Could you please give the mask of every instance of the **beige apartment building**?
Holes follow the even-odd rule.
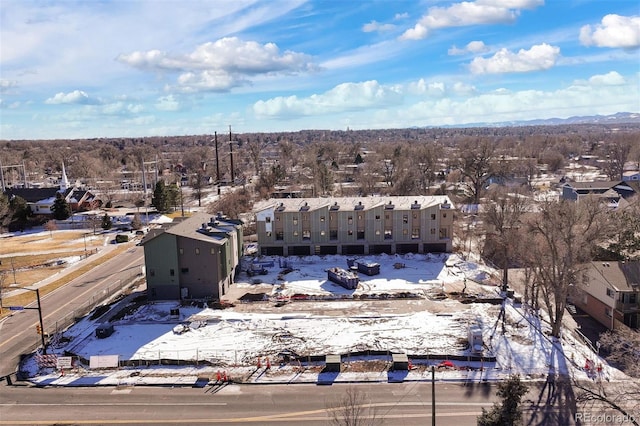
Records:
[[[287,255],[337,254],[352,255],[443,252],[450,252],[452,248],[453,220],[453,206],[448,196],[420,196],[390,197],[350,197],[271,199],[257,203],[255,207],[258,242],[261,255]]]

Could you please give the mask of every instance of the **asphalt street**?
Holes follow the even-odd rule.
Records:
[[[41,297],[41,307],[45,332],[50,334],[70,323],[73,318],[84,313],[89,305],[92,305],[113,294],[129,279],[139,273],[144,262],[142,247],[131,246],[126,253],[115,257],[105,262],[53,292]],[[40,337],[37,333],[38,315],[37,309],[27,309],[21,311],[17,311],[11,316],[0,322],[0,377],[4,377],[15,373],[20,358],[23,354],[31,352],[40,345]],[[37,307],[36,302],[27,307],[32,308]]]

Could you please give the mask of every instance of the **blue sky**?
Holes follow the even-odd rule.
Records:
[[[640,111],[640,3],[636,0],[477,0],[473,1],[343,0],[175,0],[30,1],[0,0],[0,139],[38,139],[188,135],[228,131],[229,124],[238,133],[288,131],[307,129],[359,129],[425,127]]]

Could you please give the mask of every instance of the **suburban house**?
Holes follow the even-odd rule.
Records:
[[[638,194],[638,188],[634,185],[627,181],[593,181],[591,182],[565,182],[562,186],[561,199],[576,201],[580,201],[581,198],[594,195],[603,198],[608,205],[615,208],[622,205],[626,205],[629,199]]]
[[[147,288],[149,300],[184,300],[191,299],[220,300],[233,283],[235,274],[239,271],[243,234],[241,221],[228,219],[220,215],[213,217],[204,213],[197,213],[174,224],[167,224],[168,228],[152,229],[141,242],[144,248]]]
[[[15,196],[23,198],[27,203],[33,214],[40,215],[52,215],[51,209],[59,193],[62,195],[69,206],[72,212],[76,212],[92,210],[100,206],[102,202],[97,199],[95,195],[89,191],[70,185],[63,163],[62,168],[62,174],[59,187],[21,188],[8,188],[5,193],[9,199]]]
[[[344,197],[269,199],[255,205],[258,244],[262,255],[287,255],[338,254],[355,255],[359,254],[451,252],[452,248],[453,222],[453,205],[447,196],[390,197]]]
[[[640,171],[636,170],[630,170],[628,171],[624,171],[622,177],[623,181],[640,181]]]
[[[603,325],[610,329],[619,328],[623,325],[635,329],[640,328],[640,260],[631,262],[591,262],[585,272],[585,279],[581,289],[581,293],[574,302],[576,306],[580,308]]]

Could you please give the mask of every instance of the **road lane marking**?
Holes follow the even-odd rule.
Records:
[[[57,313],[61,310],[68,307],[68,305],[74,302],[78,299],[82,297],[91,292],[95,292],[95,287],[99,286],[107,280],[112,278],[111,277],[107,277],[96,283],[96,285],[88,289],[73,299],[69,301],[54,311],[49,313],[43,317],[43,320],[47,319]],[[13,340],[17,338],[37,324],[37,322],[27,325],[23,331],[4,341],[0,343],[0,347],[2,347]],[[116,273],[117,274],[122,272],[127,269],[133,264],[139,261],[142,257],[133,261],[128,264],[121,270]],[[109,260],[117,259],[118,255],[117,257],[110,259]],[[54,293],[48,293],[45,297],[49,295]],[[74,281],[73,279],[70,283]]]

